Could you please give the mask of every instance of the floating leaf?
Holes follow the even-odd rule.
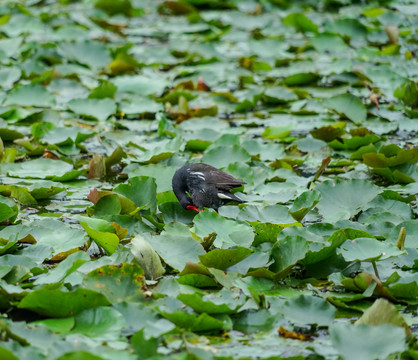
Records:
[[[411,332],[409,327],[406,323],[402,316],[398,311],[394,305],[384,299],[377,299],[370,308],[367,309],[360,318],[356,321],[355,325],[365,324],[369,325],[378,326],[384,324],[390,324],[404,328],[408,336],[411,336]]]
[[[372,238],[358,238],[356,239],[347,241],[340,246],[339,252],[345,259],[347,261],[371,261],[379,259],[386,259],[395,256],[400,256],[403,252],[397,248],[395,244],[379,241]]]
[[[341,323],[330,326],[330,334],[332,342],[334,346],[343,359],[348,360],[354,359],[359,360],[380,359],[385,359],[391,354],[401,352],[405,349],[405,333],[403,329],[392,325],[384,325],[376,326],[362,325],[354,326],[350,324],[343,324]]]
[[[56,266],[54,269],[50,271],[44,276],[42,276],[35,280],[34,284],[38,285],[43,284],[48,284],[57,283],[62,281],[73,272],[75,271],[86,262],[90,260],[90,258],[84,251],[78,251],[70,255]]]
[[[304,258],[309,248],[307,242],[304,238],[297,236],[288,236],[278,242],[276,246],[272,252],[272,256],[275,261],[275,263],[271,266],[271,270],[277,273],[277,276],[281,277],[287,275],[291,268]]]
[[[0,195],[0,223],[4,222],[7,220],[11,221],[9,222],[14,222],[18,214],[18,208],[16,203],[9,199],[5,197]]]
[[[180,271],[183,270],[188,262],[199,262],[199,256],[205,254],[203,247],[193,238],[188,227],[179,223],[168,223],[159,237],[152,237],[149,241],[152,246],[163,259],[168,264],[175,269]]]
[[[144,271],[137,265],[123,263],[118,265],[107,265],[100,267],[86,275],[83,280],[83,287],[87,289],[93,290],[104,295],[112,304],[118,303],[124,301],[138,301],[142,299],[145,286]]]
[[[319,210],[327,221],[335,221],[349,218],[355,215],[370,201],[380,192],[379,188],[368,181],[355,179],[351,180],[341,180],[339,178],[336,182],[326,181],[316,187],[317,190],[321,193],[322,197],[317,206]]]
[[[41,159],[32,160],[21,163],[10,164],[6,169],[9,176],[17,177],[22,178],[41,178],[41,179],[58,177],[63,176],[67,173],[73,171],[73,166],[63,161],[59,160],[55,160],[43,158],[39,158]]]
[[[92,99],[75,99],[71,100],[68,104],[69,109],[76,113],[76,114],[89,116],[95,118],[100,121],[105,121],[108,117],[116,112],[116,105],[114,101],[108,98],[102,99]]]
[[[249,246],[252,242],[254,238],[254,234],[251,227],[245,223],[239,223],[235,221],[226,219],[214,212],[200,212],[194,219],[194,226],[191,230],[199,237],[204,238],[213,233],[216,233],[216,237],[214,245],[218,247],[228,248],[234,246]]]
[[[55,101],[54,96],[50,93],[42,86],[38,84],[29,84],[27,85],[22,85],[18,87],[11,91],[6,100],[5,105],[35,106],[38,107],[49,107],[54,105]]]
[[[77,219],[83,227],[89,236],[101,247],[106,251],[107,255],[113,254],[117,247],[119,243],[119,238],[115,233],[115,229],[107,221],[99,219],[95,219],[81,216],[77,216]]]
[[[341,94],[326,100],[324,104],[329,108],[335,110],[335,111],[344,115],[348,118],[355,123],[361,123],[365,121],[367,116],[367,111],[364,105],[361,100],[357,97],[351,94]]]
[[[42,315],[52,317],[66,317],[76,315],[84,310],[100,306],[111,305],[104,295],[91,290],[80,288],[73,291],[63,291],[59,289],[51,289],[43,288],[34,291],[25,296],[21,302],[17,306],[22,309],[27,309]]]
[[[203,255],[199,255],[200,262],[207,267],[211,267],[222,270],[225,270],[234,265],[238,263],[247,257],[251,254],[251,250],[243,247],[238,247],[234,249],[217,249],[213,250],[208,253]]]
[[[292,216],[298,221],[301,221],[306,214],[318,203],[321,198],[321,193],[316,190],[312,190],[314,191],[308,191],[303,193],[297,198],[295,200],[292,207],[289,211]]]
[[[155,213],[157,204],[156,197],[156,183],[154,178],[146,176],[139,176],[128,179],[128,184],[121,184],[116,187],[114,191],[124,196],[134,202],[139,208],[149,209],[151,213]]]
[[[82,334],[93,339],[105,341],[113,340],[119,336],[123,327],[125,326],[125,321],[122,315],[116,310],[110,307],[101,306],[95,308],[87,309],[75,316],[75,324],[71,331],[72,334]]]
[[[80,42],[61,42],[58,47],[58,51],[60,55],[72,60],[74,60],[82,64],[86,64],[88,66],[92,69],[97,69],[105,67],[111,60],[109,51],[107,47],[98,41],[82,41]]]
[[[272,87],[267,89],[264,93],[263,100],[268,104],[275,104],[286,103],[290,101],[298,99],[297,95],[292,91],[284,87]]]
[[[219,168],[225,167],[232,163],[237,162],[246,162],[250,160],[250,155],[245,149],[238,145],[233,145],[231,146],[220,146],[208,149],[205,153],[202,160],[206,163]]]
[[[283,309],[283,313],[286,319],[298,324],[302,324],[306,323],[311,324],[316,324],[319,326],[326,326],[332,323],[336,314],[336,309],[327,301],[317,297],[312,296],[300,295],[285,302]]]
[[[297,30],[303,32],[310,32],[317,33],[318,30],[318,26],[302,13],[292,13],[287,16],[282,20],[285,25],[294,27]]]

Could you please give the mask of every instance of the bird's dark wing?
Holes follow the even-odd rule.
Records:
[[[191,168],[194,174],[203,175],[205,178],[205,183],[215,185],[218,189],[223,190],[229,191],[233,188],[238,187],[246,183],[246,182],[239,180],[232,176],[212,166],[205,164],[199,163],[195,163],[192,168]]]
[[[214,184],[217,188],[221,190],[225,190],[229,191],[233,188],[238,187],[244,184],[246,184],[246,182],[239,180],[228,174],[220,170],[215,169],[217,170],[215,171],[210,171],[207,177],[207,183]]]

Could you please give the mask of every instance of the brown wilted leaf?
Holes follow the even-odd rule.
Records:
[[[288,330],[282,327],[281,326],[278,330],[278,335],[287,339],[293,339],[303,341],[312,341],[312,340],[309,336],[294,332]]]

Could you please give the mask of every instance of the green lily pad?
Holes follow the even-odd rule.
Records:
[[[395,306],[385,299],[377,299],[370,308],[366,310],[360,318],[356,321],[355,325],[365,324],[369,325],[378,326],[384,324],[390,324],[404,328],[408,336],[412,335],[409,327],[406,323],[402,316],[398,311]]]
[[[345,43],[341,37],[333,34],[322,33],[310,39],[310,43],[320,52],[332,52],[330,53],[337,52],[335,53],[347,52],[349,48]]]
[[[78,351],[72,351],[58,357],[54,360],[104,360],[104,358],[93,354],[90,352],[80,350]]]
[[[42,86],[38,84],[29,84],[27,85],[22,85],[18,87],[11,91],[6,100],[5,105],[35,106],[38,107],[49,107],[55,105],[55,100],[54,96],[50,93]]]
[[[403,254],[404,252],[400,250],[393,244],[376,240],[372,238],[358,238],[353,240],[349,240],[342,244],[338,252],[344,257],[346,261],[371,261],[381,259],[385,259]]]
[[[8,220],[13,223],[15,220],[18,214],[18,208],[16,203],[9,199],[5,197],[0,195],[0,222],[3,222]]]
[[[79,288],[73,291],[64,291],[60,289],[53,289],[41,288],[30,293],[23,298],[18,305],[18,308],[30,310],[39,314],[50,317],[67,317],[75,315],[87,309],[94,308],[98,306],[106,306],[110,304],[104,295],[101,294],[92,290]]]
[[[114,304],[113,307],[117,310],[124,316],[127,326],[123,329],[123,333],[127,335],[132,335],[141,330],[144,330],[144,335],[148,338],[154,337],[155,338],[169,332],[175,328],[175,325],[167,320],[160,317],[157,311],[148,306],[143,303],[135,302],[129,301],[131,302],[122,302]],[[137,319],[141,319],[140,323]]]
[[[118,265],[107,265],[100,267],[86,275],[83,280],[83,287],[102,294],[113,304],[122,302],[123,301],[138,301],[143,297],[143,293],[145,289],[145,282],[144,273],[141,266],[123,263]]]
[[[121,184],[117,186],[113,191],[124,196],[135,203],[139,208],[148,210],[152,213],[156,212],[157,203],[156,196],[156,183],[154,178],[146,176],[139,176],[128,179],[128,184]]]
[[[116,310],[110,307],[101,306],[84,310],[84,311],[76,315],[74,319],[75,323],[71,331],[72,334],[82,334],[88,337],[104,341],[108,340],[109,341],[119,337],[122,329],[126,324],[123,316]]]
[[[316,324],[319,326],[326,326],[332,323],[336,314],[336,309],[327,301],[317,297],[304,295],[299,295],[301,296],[291,298],[290,300],[286,301],[283,307],[283,313],[286,319],[298,324]]]
[[[378,359],[386,359],[390,354],[402,352],[406,347],[406,340],[405,333],[403,329],[393,325],[386,324],[378,326],[362,325],[354,326],[350,324],[343,324],[341,323],[330,326],[330,335],[333,345],[341,356],[346,360],[355,359],[361,360]]]
[[[58,51],[60,55],[64,57],[86,65],[95,70],[105,67],[111,60],[109,50],[106,46],[98,41],[82,41],[80,42],[61,42],[58,47]]]
[[[233,145],[231,146],[225,146],[209,147],[202,158],[203,162],[219,168],[225,167],[232,163],[237,162],[242,162],[244,163],[250,161],[250,154],[242,147],[238,145]]]
[[[90,260],[90,258],[84,251],[78,251],[73,254],[71,254],[65,259],[61,262],[53,269],[43,276],[41,276],[35,280],[34,284],[38,285],[43,284],[50,284],[57,283],[62,281],[73,272],[75,271],[86,262]]]
[[[272,251],[272,256],[275,261],[275,263],[271,266],[271,270],[277,273],[277,276],[281,277],[286,275],[290,270],[296,264],[305,257],[305,255],[309,249],[307,241],[303,238],[299,236],[288,236],[278,242],[276,247]]]
[[[345,122],[340,122],[333,125],[320,127],[320,128],[312,130],[310,132],[315,139],[320,139],[329,142],[337,138],[341,137],[345,132],[344,128],[346,124]]]
[[[418,88],[417,82],[410,81],[406,81],[402,85],[395,89],[394,94],[394,96],[402,101],[405,105],[415,107],[417,106]]]
[[[174,312],[170,313],[166,312],[162,312],[163,316],[178,326],[178,327],[187,329],[194,332],[204,332],[220,330],[229,330],[230,326],[229,322],[217,319],[205,313],[199,315],[180,312]]]
[[[95,204],[94,209],[94,214],[99,217],[102,215],[109,215],[128,214],[136,210],[138,208],[134,202],[123,195],[115,193],[108,191],[100,191],[96,189],[91,190],[87,198]]]
[[[146,176],[153,177],[157,184],[157,192],[161,192],[173,189],[171,188],[171,180],[173,176],[177,169],[178,168],[174,166],[170,166],[155,164],[149,164],[151,165],[139,166],[135,168],[129,172],[129,177],[142,176]]]
[[[230,267],[238,263],[243,260],[250,255],[252,251],[246,248],[242,247],[238,247],[233,249],[215,249],[203,255],[199,255],[199,259],[202,264],[207,267],[210,267],[222,270],[226,270]]]
[[[27,225],[12,225],[0,230],[0,238],[15,239],[34,238],[37,243],[32,247],[36,247],[39,245],[51,247],[53,250],[53,255],[57,256],[62,253],[64,254],[68,252],[72,253],[77,248],[84,246],[86,239],[84,234],[80,230],[72,228],[69,225],[54,219],[46,219],[42,220],[33,221]]]
[[[238,298],[234,298],[235,295],[228,291],[224,291],[221,296],[207,295],[203,295],[195,293],[193,294],[181,294],[176,297],[185,304],[193,308],[196,312],[200,313],[215,314],[233,314],[244,304],[243,297]]]
[[[39,158],[41,159],[32,160],[21,163],[8,164],[5,168],[9,176],[23,178],[38,178],[43,179],[63,176],[67,173],[73,171],[73,166],[63,161],[59,160],[55,160],[43,158]]]
[[[297,30],[303,32],[308,32],[317,33],[318,29],[318,26],[302,13],[291,13],[283,19],[283,23],[288,26],[292,26],[293,27]]]
[[[59,127],[49,131],[42,137],[42,141],[47,144],[57,144],[62,146],[67,145],[78,144],[93,136],[94,136],[94,132],[87,131],[80,128]]]
[[[367,116],[367,111],[364,105],[361,100],[357,97],[351,94],[341,94],[326,100],[324,104],[327,107],[335,111],[344,115],[348,118],[355,123],[361,123],[365,121]]]
[[[175,269],[180,271],[183,270],[187,262],[199,262],[199,256],[206,253],[201,244],[194,239],[188,227],[180,223],[168,223],[164,229],[160,236],[150,238],[149,242],[158,254],[162,257],[165,262]]]
[[[284,87],[273,87],[269,88],[264,92],[263,99],[266,103],[271,105],[274,104],[286,103],[289,101],[297,100],[298,98],[296,94],[292,91]]]
[[[105,250],[107,255],[113,254],[117,247],[119,243],[119,237],[115,233],[115,228],[106,221],[101,219],[95,219],[82,216],[76,216],[77,219],[90,237],[92,239],[101,247]]]
[[[118,93],[132,93],[145,96],[150,95],[157,94],[163,91],[168,84],[166,80],[156,77],[154,78],[141,75],[131,76],[121,76],[115,77],[112,81],[113,84],[116,85]]]
[[[102,99],[88,99],[75,99],[71,100],[68,104],[69,109],[73,111],[74,113],[91,117],[93,117],[100,121],[105,121],[108,117],[116,112],[116,105],[114,101],[108,98]]]
[[[322,197],[317,206],[326,221],[336,221],[350,218],[355,215],[370,201],[380,192],[379,188],[368,181],[355,179],[349,180],[345,180],[337,179],[335,182],[331,181],[326,181],[318,185],[316,189],[321,193]]]
[[[295,200],[292,207],[289,212],[297,221],[301,221],[306,214],[320,201],[321,197],[321,193],[316,190],[308,191],[303,193],[297,198]]]
[[[140,163],[151,164],[158,163],[171,157],[178,152],[184,149],[185,145],[178,136],[176,138],[168,140],[166,139],[154,142],[150,142],[145,149],[139,149],[135,151],[135,160]]]
[[[254,234],[252,229],[247,223],[239,223],[235,221],[226,219],[214,212],[201,212],[193,219],[194,227],[190,230],[202,239],[216,232],[216,238],[214,242],[214,245],[220,248],[229,248],[235,246],[250,246],[254,238]]]

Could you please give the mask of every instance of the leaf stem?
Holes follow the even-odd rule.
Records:
[[[160,231],[163,230],[164,226],[165,225],[158,222],[150,215],[143,215],[143,217],[147,220],[153,225]]]
[[[191,354],[191,352],[188,346],[187,341],[185,337],[185,335],[184,330],[181,334],[183,343],[185,349],[188,354]]]
[[[372,261],[372,265],[376,276],[380,281],[380,278],[376,264],[376,262],[374,261]]]

